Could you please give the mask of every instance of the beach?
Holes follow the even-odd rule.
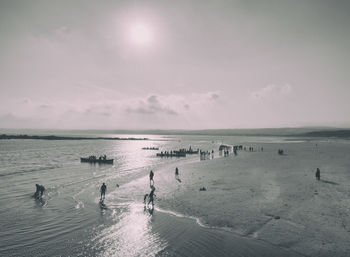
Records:
[[[82,140],[77,143],[70,141],[16,140],[1,141],[1,172],[2,182],[0,203],[4,229],[1,233],[0,255],[7,256],[347,256],[350,226],[349,211],[350,179],[348,155],[350,144],[348,140],[333,140],[263,137],[164,136],[152,141],[96,141]],[[154,151],[141,150],[150,146],[164,150],[187,148],[214,150],[214,158],[200,161],[199,155],[191,155],[185,158],[157,158]],[[94,165],[78,163],[79,157],[87,151],[103,152],[116,159],[114,165]],[[231,145],[243,145],[247,150],[239,150],[236,157],[232,152],[227,157],[219,156],[218,146],[223,143]],[[154,170],[155,208],[143,203],[144,194],[150,193],[149,172]],[[46,191],[42,201],[33,200],[34,186],[37,181],[46,186]],[[99,204],[101,182],[107,183],[107,194],[103,206]],[[321,180],[316,182],[315,173],[317,166],[321,171]],[[179,181],[175,176],[175,167],[179,169]],[[284,155],[277,154],[278,149],[284,149]],[[255,151],[247,151],[252,146]]]
[[[350,145],[348,141],[294,141],[276,144],[259,144],[255,146],[256,152],[240,151],[237,156],[231,155],[227,157],[190,164],[179,167],[182,183],[178,184],[171,176],[161,175],[157,177],[159,191],[168,191],[167,195],[162,195],[159,200],[159,205],[165,208],[170,208],[189,216],[197,217],[204,226],[219,228],[231,231],[246,238],[254,238],[282,248],[291,250],[306,256],[347,256],[349,251],[350,227],[350,219],[349,215],[350,205],[350,176],[349,169],[350,165],[349,156]],[[321,180],[316,182],[315,173],[317,167],[321,168]],[[285,155],[277,155],[278,148],[284,149]],[[198,191],[202,187],[206,187],[207,191]],[[259,147],[264,147],[262,152]],[[167,172],[172,173],[171,169]]]

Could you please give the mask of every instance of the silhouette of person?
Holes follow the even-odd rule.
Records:
[[[39,198],[43,196],[45,189],[46,188],[42,185],[36,184],[36,191],[33,196],[34,197],[39,199]]]
[[[151,170],[149,175],[150,181],[150,185],[152,185],[151,181],[152,182],[153,182],[154,185],[154,179],[153,181],[154,174],[152,170]]]
[[[100,201],[101,199],[101,201],[105,199],[105,194],[107,189],[107,185],[106,187],[105,183],[103,183],[100,189],[101,195]]]
[[[45,187],[42,185],[40,185],[40,196],[42,197],[45,190]]]
[[[148,194],[149,199],[148,203],[149,205],[152,201],[152,206],[154,206],[154,197],[157,195],[154,194],[155,190],[155,188],[152,184],[151,189],[151,191],[149,195]]]
[[[42,189],[39,187],[42,187],[38,184],[36,184],[36,192],[34,193],[34,197],[38,198],[40,193],[40,189]]]
[[[316,170],[316,174],[315,175],[317,180],[320,180],[320,170],[318,167]]]

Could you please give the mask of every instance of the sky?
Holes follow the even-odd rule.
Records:
[[[69,0],[0,0],[0,128],[100,129],[201,129],[318,126],[350,127],[350,14],[350,1],[325,0],[249,0],[225,1],[189,0],[165,1]]]

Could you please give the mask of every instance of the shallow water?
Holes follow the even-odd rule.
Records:
[[[142,182],[146,191],[149,187],[147,177],[150,168],[156,170],[171,164],[198,161],[198,156],[189,156],[184,159],[155,157],[156,151],[141,150],[142,147],[159,147],[160,151],[183,148],[187,148],[191,145],[193,149],[200,148],[205,150],[218,149],[219,144],[248,141],[255,142],[262,139],[234,137],[177,136],[151,136],[151,141],[128,141],[84,140],[74,141],[66,140],[58,141],[36,140],[0,140],[0,215],[1,219],[0,244],[0,256],[141,256],[168,255],[191,256],[191,249],[202,248],[198,246],[199,241],[204,240],[201,244],[205,244],[205,240],[215,240],[209,237],[215,235],[205,231],[192,221],[180,221],[156,209],[152,212],[142,204],[144,191],[136,193],[134,185]],[[115,165],[93,165],[79,162],[79,157],[104,154],[115,159]],[[193,240],[192,244],[183,242],[185,248],[177,249],[177,243],[171,242],[183,234],[189,233],[186,228],[197,228],[191,235],[201,240]],[[101,208],[98,202],[99,196],[99,188],[104,181],[107,185],[106,207]],[[39,201],[32,197],[36,183],[45,185],[46,190],[43,199]],[[215,243],[213,252],[207,252],[208,257],[215,252]],[[208,239],[203,238],[206,232],[208,236]],[[170,221],[178,225],[169,225]],[[132,137],[145,137],[144,135],[136,136]]]

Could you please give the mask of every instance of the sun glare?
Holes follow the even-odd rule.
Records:
[[[129,35],[130,42],[137,45],[146,45],[150,44],[153,40],[153,32],[150,26],[142,23],[138,23],[131,26],[130,25]]]

